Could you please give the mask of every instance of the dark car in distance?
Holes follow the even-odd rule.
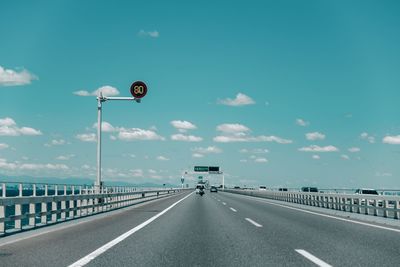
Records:
[[[211,186],[210,188],[210,192],[218,192],[218,190],[216,186]]]
[[[315,187],[302,187],[301,190],[303,192],[314,192],[318,193],[318,189]]]

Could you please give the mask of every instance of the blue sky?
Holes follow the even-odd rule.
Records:
[[[95,93],[100,90],[111,95],[128,96],[130,84],[136,80],[146,81],[149,91],[142,103],[126,102],[104,102],[103,121],[107,123],[103,137],[103,180],[108,181],[178,183],[183,172],[189,170],[187,181],[194,181],[198,174],[189,174],[194,165],[217,165],[225,171],[227,185],[259,185],[296,187],[306,185],[339,188],[375,187],[384,188],[400,188],[400,109],[398,103],[400,96],[400,22],[398,1],[236,1],[203,1],[195,3],[184,1],[2,1],[0,12],[0,123],[0,173],[17,176],[95,178],[96,157],[95,124],[97,117]]]

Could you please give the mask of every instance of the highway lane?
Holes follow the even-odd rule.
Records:
[[[183,198],[187,197],[166,212],[113,246],[96,255],[86,266],[315,266],[314,262],[321,266],[397,266],[400,261],[400,233],[346,222],[269,204],[267,200],[226,193],[212,193],[208,192],[204,196],[183,194],[160,201],[154,202],[87,223],[0,247],[0,266],[11,266],[67,266],[83,258],[112,240],[143,223]]]
[[[374,228],[369,226],[356,224],[349,222],[303,212],[274,205],[268,200],[227,193],[218,193],[218,198],[228,206],[233,207],[244,217],[251,217],[263,226],[264,231],[259,234],[279,246],[283,245],[295,249],[303,249],[330,264],[334,266],[397,266],[400,261],[400,232],[395,232],[387,230]]]
[[[396,266],[400,260],[400,233],[342,221],[268,204],[263,200],[221,192],[216,194],[207,193],[204,197],[193,195],[159,219],[99,256],[87,265],[90,266],[128,265],[133,266],[315,266],[314,262],[321,266]]]
[[[189,193],[181,193],[181,194],[142,204],[112,212],[110,216],[105,216],[101,215],[72,221],[72,226],[65,227],[69,222],[32,231],[0,239],[0,266],[67,266],[82,257],[88,254],[99,247],[153,216],[188,194]],[[43,230],[52,232],[18,241],[13,243],[13,239],[18,239],[26,234],[34,234]],[[11,244],[2,245],[6,239]]]

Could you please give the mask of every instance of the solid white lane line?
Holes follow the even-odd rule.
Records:
[[[220,199],[217,199],[217,201],[220,201]]]
[[[294,250],[312,262],[321,267],[332,267],[332,266],[316,257],[308,252],[304,250],[298,249]]]
[[[147,220],[139,225],[135,227],[111,241],[84,257],[70,265],[68,266],[71,267],[79,267],[83,266],[87,264],[94,259],[114,246],[130,236],[131,235],[136,232],[143,228],[161,216],[167,212],[179,203],[181,202],[193,194],[193,192],[176,202],[156,215]]]
[[[237,210],[231,207],[230,206],[230,210],[234,211],[232,212],[237,212]]]
[[[246,220],[252,224],[257,227],[262,227],[262,225],[257,223],[258,222],[256,222],[249,218],[245,218]]]
[[[246,195],[246,198],[256,201],[285,208],[302,212],[319,216],[338,220],[366,226],[387,230],[395,232],[400,233],[400,229],[391,228],[373,224],[357,221],[352,220],[339,217],[337,217],[325,214],[315,212],[302,209],[298,208],[296,208],[280,204],[270,202],[265,200],[254,199],[251,197],[247,197]]]
[[[221,203],[224,205],[226,205],[226,203],[224,202]]]

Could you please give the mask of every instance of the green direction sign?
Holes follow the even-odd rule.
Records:
[[[194,166],[194,171],[197,172],[207,172],[209,171],[209,167],[207,166]]]
[[[203,179],[203,176],[198,176],[198,179],[201,180]]]

